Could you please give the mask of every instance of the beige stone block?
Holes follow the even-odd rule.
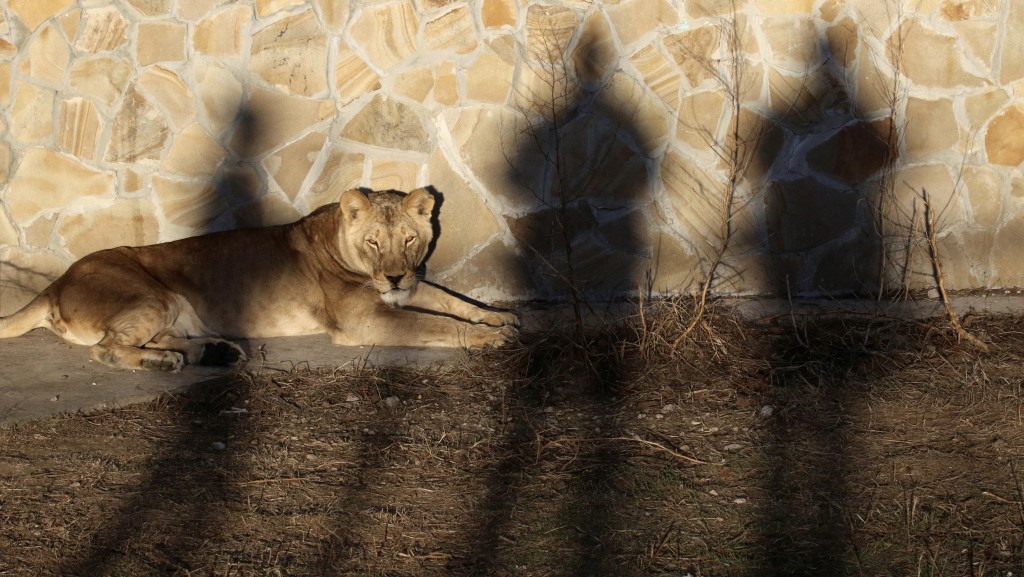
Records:
[[[947,99],[927,100],[911,97],[906,101],[906,122],[903,141],[906,153],[910,159],[919,158],[948,149],[956,144],[959,138],[958,126],[953,109],[953,102]]]
[[[921,196],[923,191],[927,192],[931,206],[936,210],[936,226],[939,230],[965,221],[965,212],[960,202],[951,168],[944,163],[914,165],[898,169],[894,176],[895,187],[894,194],[896,205],[893,214],[894,220],[900,220],[914,213],[915,202],[919,213],[922,209]]]
[[[303,185],[327,140],[327,133],[322,131],[309,134],[294,142],[277,150],[266,157],[263,161],[263,165],[267,173],[284,193],[290,202],[294,202],[300,193]]]
[[[952,21],[961,21],[979,18],[986,18],[998,15],[1000,6],[1000,0],[944,0],[941,5],[940,14],[944,19]]]
[[[1024,108],[1024,104],[1017,103],[1005,109],[989,122],[985,136],[985,148],[989,162],[1002,165],[1019,166],[1024,160]]]
[[[159,240],[159,228],[153,203],[147,198],[136,199],[119,199],[109,206],[92,208],[83,213],[66,215],[61,219],[58,229],[59,235],[65,240],[67,249],[76,259],[96,251],[121,246],[138,246],[152,244]]]
[[[654,238],[652,248],[653,255],[651,267],[651,287],[657,294],[688,294],[696,290],[703,275],[700,259],[689,251],[681,241],[669,232],[661,231]]]
[[[338,56],[336,60],[335,75],[339,101],[342,106],[347,105],[368,93],[381,88],[381,79],[362,59],[358,54],[347,46],[343,40],[339,40]],[[401,91],[405,84],[402,79],[396,82],[396,89]]]
[[[168,122],[174,130],[179,131],[196,120],[195,98],[182,79],[175,72],[160,66],[154,66],[144,71],[139,78],[138,87],[148,100],[157,104],[166,112]]]
[[[624,0],[618,4],[606,7],[606,11],[618,38],[623,46],[629,46],[643,39],[646,35],[655,31],[660,25],[670,29],[676,27],[680,21],[680,15],[670,2],[666,0]]]
[[[410,191],[416,187],[420,167],[419,163],[388,159],[376,159],[371,162],[369,181],[369,187],[374,190],[391,190]]]
[[[0,183],[6,186],[10,173],[12,155],[10,145],[7,143],[0,143]]]
[[[69,79],[71,88],[78,93],[90,98],[107,107],[112,106],[116,100],[125,90],[133,74],[133,68],[126,59],[104,56],[94,58],[88,59],[78,59],[72,65]]]
[[[859,32],[857,24],[849,17],[846,17],[826,29],[826,40],[829,53],[834,60],[845,68],[849,68],[852,64],[859,45]]]
[[[675,60],[680,69],[689,82],[690,87],[695,88],[715,77],[715,56],[718,52],[721,39],[721,33],[715,25],[706,25],[669,36],[664,40],[666,49]]]
[[[74,0],[8,0],[7,4],[13,14],[19,18],[25,25],[29,31],[34,31],[40,24],[63,11],[73,4]]]
[[[314,0],[314,4],[319,8],[319,13],[321,14],[326,25],[331,34],[339,35],[343,32],[348,20],[350,4],[350,0]]]
[[[208,184],[189,181],[174,180],[155,174],[151,180],[157,203],[167,222],[176,226],[193,229],[202,232],[228,208],[226,200],[220,196],[216,190]]]
[[[319,100],[296,96],[285,95],[275,91],[260,89],[253,89],[247,106],[247,110],[255,129],[246,134],[237,131],[232,141],[232,147],[241,154],[250,157],[257,156],[274,149],[315,128],[324,121],[334,116],[335,108],[333,100]]]
[[[136,44],[136,60],[140,66],[147,66],[153,63],[171,61],[181,61],[186,59],[186,25],[172,22],[161,21],[157,22],[139,22]]]
[[[998,23],[986,21],[967,21],[954,24],[956,32],[967,51],[968,56],[973,58],[980,62],[985,69],[992,70],[994,66],[995,50],[999,36],[998,29]]]
[[[468,168],[489,194],[497,198],[513,211],[522,211],[534,205],[537,200],[532,191],[541,189],[540,177],[546,164],[543,156],[537,151],[524,116],[506,108],[479,106],[448,110],[443,113],[443,121],[459,154],[459,159],[464,167]]]
[[[427,182],[443,195],[444,200],[439,213],[440,237],[428,265],[434,270],[444,270],[458,263],[469,249],[482,244],[500,232],[499,223],[493,214],[483,202],[481,196],[472,189],[468,182],[453,169],[450,162],[440,150],[436,150],[431,157],[427,167]]]
[[[0,262],[5,263],[0,268],[0,316],[12,314],[27,304],[48,286],[68,268],[68,263],[48,251],[27,251],[17,247],[0,247]]]
[[[467,99],[471,100],[499,104],[507,101],[511,87],[511,80],[514,74],[515,56],[515,43],[511,35],[503,35],[488,43],[475,60],[464,72]]]
[[[221,9],[202,19],[195,28],[193,35],[193,48],[198,52],[221,58],[228,58],[240,56],[242,48],[244,35],[248,35],[248,29],[251,17],[251,8],[243,5],[232,4]]]
[[[996,233],[991,254],[991,263],[995,273],[990,286],[994,288],[1024,287],[1024,259],[1020,258],[1020,251],[1024,243],[1024,214],[1017,214],[1006,222]]]
[[[940,33],[926,27],[925,23],[918,19],[910,19],[891,35],[888,42],[888,54],[891,65],[900,64],[902,70],[913,82],[922,86],[938,88],[951,88],[960,86],[975,87],[984,84],[985,80],[968,72],[963,66],[957,37]],[[898,41],[901,34],[903,39],[902,44]]]
[[[369,59],[379,70],[386,71],[416,54],[417,44],[416,39],[419,27],[419,22],[411,0],[398,0],[398,1],[364,7],[358,18],[350,26],[350,34],[356,44]]]
[[[403,102],[378,94],[359,111],[342,129],[341,137],[378,147],[426,153],[433,149],[433,140],[418,112]]]
[[[85,9],[83,21],[75,47],[80,51],[90,53],[95,53],[112,51],[128,42],[128,22],[115,5],[108,5]]]
[[[1010,98],[1005,91],[1001,89],[992,89],[986,91],[970,95],[965,98],[965,108],[969,125],[969,129],[971,133],[977,133]]]
[[[212,134],[221,135],[232,123],[241,110],[243,94],[243,85],[232,73],[228,68],[217,62],[210,61],[197,64],[195,71],[195,85],[198,91],[202,114],[201,116]]]
[[[11,133],[15,140],[23,144],[41,144],[47,141],[53,134],[53,119],[55,95],[53,91],[20,80],[15,82],[15,98],[11,113]]]
[[[31,37],[27,47],[26,56],[22,61],[19,70],[20,74],[40,83],[52,86],[60,86],[63,82],[63,78],[70,60],[70,47],[55,26],[47,23],[34,37]]]
[[[121,191],[125,194],[134,194],[148,188],[147,178],[151,172],[137,170],[136,167],[128,167],[121,171],[122,179]]]
[[[160,167],[163,172],[198,179],[208,179],[213,177],[227,153],[199,124],[195,123],[187,127],[173,139],[169,150]]]
[[[688,158],[673,148],[669,148],[662,160],[661,171],[664,194],[681,228],[674,229],[695,246],[717,246],[723,218],[721,214],[722,200],[726,185],[719,175],[705,171],[692,159]]]
[[[672,116],[661,101],[649,93],[636,81],[623,73],[616,73],[608,84],[598,104],[602,113],[632,135],[644,154],[650,154],[668,140],[669,132],[669,124]]]
[[[225,0],[189,0],[186,2],[177,2],[175,13],[179,19],[192,22],[196,22],[208,14],[214,7],[224,3]]]
[[[150,17],[166,16],[170,14],[170,8],[173,0],[126,0],[130,5],[143,16]]]
[[[56,228],[57,218],[58,214],[54,212],[51,214],[44,214],[39,216],[25,227],[25,241],[29,247],[48,248],[50,245],[50,239],[53,238],[53,232]]]
[[[261,18],[269,16],[288,8],[304,4],[304,0],[255,0],[257,15]]]
[[[577,72],[585,84],[598,85],[605,81],[618,65],[620,56],[616,47],[610,25],[602,13],[595,11],[585,18],[580,36],[572,56],[572,60]]]
[[[11,86],[12,72],[10,63],[0,62],[0,86],[7,87]],[[0,106],[7,107],[10,103],[11,90],[0,90]]]
[[[252,40],[249,68],[269,84],[287,93],[314,96],[324,93],[327,88],[327,36],[320,27],[315,13],[310,9],[300,13],[277,20],[256,32]]]
[[[457,54],[467,54],[475,50],[478,45],[472,14],[467,4],[459,4],[455,8],[424,23],[424,29],[423,42],[426,49],[432,51],[451,52]]]
[[[423,103],[433,88],[433,70],[429,67],[420,67],[398,75],[392,89],[396,94]]]
[[[454,63],[450,61],[446,61],[438,64],[433,70],[434,80],[434,100],[440,104],[447,106],[451,106],[457,103],[460,99],[459,94],[458,80]]]
[[[511,27],[515,27],[518,13],[518,3],[514,0],[483,0],[481,7],[481,17],[484,27],[489,29],[498,28],[506,26]]]
[[[762,15],[766,16],[789,15],[800,15],[811,14],[815,0],[754,0],[753,4],[758,8]]]
[[[309,212],[328,203],[337,202],[343,192],[362,186],[362,179],[365,157],[361,154],[347,152],[339,148],[333,148],[330,153],[317,179],[306,194],[304,199]]]
[[[246,205],[261,197],[267,192],[264,185],[265,177],[254,165],[235,161],[224,163],[222,172],[218,176],[216,183],[218,192],[230,206],[241,206]]]
[[[275,194],[267,194],[253,202],[238,208],[233,212],[237,225],[241,228],[249,228],[271,226],[291,223],[300,219],[302,215],[284,199]]]
[[[578,17],[575,11],[568,7],[533,4],[528,7],[526,21],[527,43],[527,58],[533,61],[544,63],[561,63],[565,56],[565,52],[575,30],[579,23]]]
[[[163,114],[141,94],[135,90],[131,90],[124,100],[113,122],[110,139],[106,154],[106,161],[120,163],[131,163],[148,160],[159,160],[169,133]]]
[[[550,295],[541,295],[527,260],[510,247],[499,240],[494,240],[468,258],[457,268],[447,270],[439,264],[435,264],[433,255],[427,264],[431,271],[440,271],[439,279],[449,288],[471,297],[490,302],[521,300]],[[454,251],[457,249],[443,246],[450,240],[446,238],[438,241],[438,252],[442,249]],[[470,254],[471,247],[463,247],[463,254]]]
[[[59,22],[66,38],[71,39],[77,38],[77,36],[81,21],[81,8],[74,8],[76,9],[70,10],[60,17]]]
[[[641,75],[649,88],[655,94],[667,105],[675,110],[679,104],[679,95],[681,84],[681,78],[672,64],[660,54],[654,45],[648,45],[630,57],[630,61]]]
[[[716,145],[720,146],[724,139],[720,129],[721,120],[724,111],[725,97],[721,91],[706,91],[708,92],[689,93],[685,96],[679,111],[679,117],[676,136],[679,140],[686,143],[696,151],[705,152],[708,157],[712,154]]]
[[[0,211],[0,246],[20,245],[20,236],[17,228],[12,220],[8,217],[4,211]]]
[[[986,227],[994,227],[998,222],[1003,210],[1002,182],[997,172],[991,168],[983,166],[981,167],[967,167],[963,169],[962,179],[967,189],[967,197],[969,201],[975,224]]]
[[[417,8],[422,12],[435,12],[448,6],[456,2],[458,0],[416,0]]]
[[[74,158],[42,148],[28,148],[11,182],[8,197],[11,214],[18,222],[27,222],[42,212],[60,210],[79,199],[91,197],[96,198],[113,197],[117,177],[111,172],[105,172],[86,165]]]
[[[99,116],[92,102],[80,97],[61,100],[57,130],[57,146],[70,155],[87,160],[94,160],[96,156],[97,140],[101,128]]]
[[[16,46],[4,39],[0,38],[0,58],[7,59],[12,59],[17,55],[18,49]]]
[[[807,177],[796,180],[773,182],[765,195],[765,208],[770,247],[773,253],[802,252],[833,243],[849,236],[850,231],[858,228],[859,212],[858,207],[864,199],[859,194],[846,190],[833,188],[814,178]]]
[[[892,161],[888,139],[888,124],[878,124],[861,121],[844,127],[807,153],[808,166],[815,171],[825,173],[851,183],[857,183],[865,181],[885,166],[887,161]]]
[[[651,224],[648,220],[646,212],[642,207],[625,213],[617,215],[606,221],[599,223],[596,230],[605,243],[610,249],[628,254],[647,255],[652,254],[652,229]]]
[[[1024,29],[1024,3],[1017,1],[1008,2],[1008,14],[1002,25],[1004,30],[1000,49],[999,80],[1002,85],[1024,78],[1024,35],[1019,32]]]
[[[821,41],[813,21],[807,12],[807,17],[786,16],[767,18],[761,21],[761,28],[764,33],[770,49],[770,58],[772,63],[793,72],[801,72],[815,68],[822,59],[820,52]]]

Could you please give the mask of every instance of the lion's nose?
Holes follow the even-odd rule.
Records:
[[[399,284],[404,277],[404,273],[399,275],[385,275],[385,277],[391,284],[393,288],[399,288]]]

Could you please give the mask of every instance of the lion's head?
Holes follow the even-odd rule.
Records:
[[[407,194],[397,191],[367,192],[353,189],[342,194],[339,201],[343,222],[341,229],[341,249],[343,257],[350,266],[367,275],[386,303],[393,306],[401,306],[409,299],[417,285],[416,270],[425,257],[433,235],[431,220],[435,199],[430,190],[419,188]]]

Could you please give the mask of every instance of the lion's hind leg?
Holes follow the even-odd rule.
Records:
[[[247,357],[244,351],[239,345],[218,337],[188,338],[172,328],[161,333],[143,346],[148,349],[172,351],[176,351],[183,354],[187,363],[214,366],[223,366],[245,361]]]
[[[115,368],[134,370],[136,369],[170,371],[180,370],[186,363],[186,356],[177,351],[146,348],[148,343],[171,327],[177,312],[159,299],[153,299],[141,299],[132,306],[124,308],[106,322],[102,338],[90,350],[91,357],[96,361]]]

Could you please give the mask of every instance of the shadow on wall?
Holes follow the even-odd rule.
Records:
[[[523,381],[509,386],[507,403],[518,410],[507,426],[500,452],[506,456],[490,471],[489,492],[482,501],[480,523],[466,540],[474,543],[474,553],[449,569],[463,575],[489,575],[504,569],[501,551],[521,526],[538,521],[559,528],[572,557],[558,559],[570,575],[613,575],[622,569],[613,543],[624,521],[617,513],[624,499],[613,485],[628,464],[628,456],[611,440],[585,443],[564,483],[565,492],[546,502],[527,495],[530,480],[543,471],[540,453],[546,410],[555,405],[574,408],[582,431],[600,431],[600,437],[620,437],[615,404],[629,388],[616,355],[615,339],[605,327],[595,328],[582,320],[600,318],[594,299],[637,290],[646,284],[652,233],[643,211],[651,202],[648,167],[652,137],[639,127],[635,99],[641,89],[629,79],[612,77],[614,63],[607,58],[606,38],[588,35],[582,26],[572,30],[547,27],[532,28],[514,98],[520,112],[513,147],[501,150],[509,168],[503,194],[520,211],[505,219],[521,251],[517,269],[508,271],[514,284],[535,287],[545,297],[570,304],[563,324],[573,329],[540,336],[523,359]]]
[[[83,549],[61,560],[57,575],[116,575],[121,567],[151,566],[159,572],[187,571],[193,558],[206,542],[216,540],[222,529],[224,515],[238,495],[228,480],[247,476],[243,447],[248,448],[254,425],[238,407],[244,406],[251,381],[233,376],[225,376],[194,384],[187,392],[168,400],[177,410],[177,419],[169,429],[176,432],[162,441],[162,447],[153,457],[148,474],[118,512],[107,516],[108,521],[91,534],[82,536]],[[260,183],[251,177],[255,172],[244,166],[244,159],[250,156],[244,147],[229,151],[229,157],[222,162],[210,187],[217,198],[195,201],[207,213],[194,215],[209,228],[196,233],[214,232],[223,215],[222,206],[253,203],[260,195]],[[235,142],[251,143],[259,130],[260,119],[245,108],[236,115]],[[208,507],[211,500],[221,503],[220,507]]]
[[[816,293],[837,296],[875,296],[886,289],[884,229],[894,225],[884,203],[898,153],[892,114],[887,118],[869,118],[846,84],[854,48],[830,38],[819,38],[816,62],[809,62],[800,87],[767,123],[781,131],[781,151],[772,146],[758,146],[761,162],[771,166],[763,184],[767,239],[766,271],[771,290],[778,295]],[[895,339],[885,338],[881,320],[847,324],[840,320],[789,318],[770,348],[768,383],[785,405],[765,429],[761,443],[764,451],[764,496],[755,522],[766,575],[842,575],[854,568],[853,528],[856,511],[851,510],[846,456],[857,447],[849,416],[875,385],[858,375],[868,375],[878,354],[892,355]]]

